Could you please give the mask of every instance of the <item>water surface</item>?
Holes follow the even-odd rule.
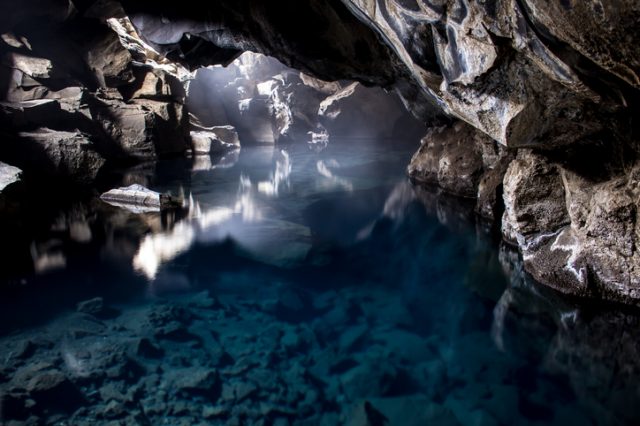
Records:
[[[194,200],[187,211],[161,214],[128,212],[89,197],[29,215],[7,238],[13,249],[5,247],[0,314],[0,421],[17,424],[80,424],[419,425],[495,425],[638,424],[640,320],[636,312],[614,307],[595,309],[566,300],[532,282],[522,272],[518,256],[497,242],[485,225],[475,221],[470,203],[410,185],[403,172],[413,149],[351,140],[317,152],[304,146],[246,148],[223,159],[173,160],[126,172],[121,181],[142,183],[160,192],[183,193]]]

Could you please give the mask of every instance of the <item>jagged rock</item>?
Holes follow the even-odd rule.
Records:
[[[126,208],[135,212],[152,211],[158,211],[163,208],[175,207],[181,205],[181,201],[169,195],[156,192],[137,184],[134,184],[127,187],[113,189],[101,195],[101,199],[110,204],[120,207]]]
[[[451,125],[434,128],[423,138],[421,147],[414,155],[407,169],[412,181],[438,186],[447,192],[460,196],[476,198],[476,210],[480,215],[493,220],[500,214],[502,206],[502,183],[504,175],[513,156],[485,135],[465,123],[456,122]]]
[[[4,190],[20,181],[22,172],[19,168],[11,166],[7,164],[0,162],[0,196]]]
[[[187,147],[186,141],[188,137],[186,132],[188,117],[185,113],[183,105],[178,103],[158,101],[147,99],[136,99],[127,104],[122,98],[112,98],[98,97],[91,104],[91,115],[100,125],[111,142],[109,146],[113,152],[113,157],[125,157],[130,156],[146,158],[167,154],[184,152]]]
[[[133,29],[124,22],[111,22],[111,27],[93,18],[65,13],[55,14],[55,19],[41,21],[39,25],[20,25],[41,15],[37,10],[64,10],[63,5],[48,5],[31,8],[25,14],[6,11],[16,20],[4,22],[7,27],[0,44],[11,46],[9,50],[3,49],[0,60],[0,84],[3,95],[0,117],[17,141],[11,148],[3,147],[7,160],[19,155],[23,145],[31,145],[28,140],[24,143],[25,132],[73,132],[77,129],[87,136],[94,144],[101,157],[115,162],[137,157],[150,157],[184,152],[188,146],[188,119],[183,105],[185,93],[181,82],[156,62],[151,59],[148,65],[145,53],[151,53],[150,49],[136,50],[134,34],[126,32]],[[92,158],[80,158],[76,155],[74,161],[67,161],[65,171],[50,166],[46,175],[60,175],[84,183],[91,182],[99,170]],[[40,176],[45,174],[24,166],[25,173]],[[101,13],[115,12],[118,8],[100,8]],[[122,29],[119,34],[114,29]]]
[[[47,128],[43,128],[35,131],[19,133],[20,140],[14,143],[15,164],[21,167],[25,172],[37,176],[61,177],[70,178],[78,182],[87,183],[93,181],[106,161],[99,153],[95,144],[85,135],[79,132],[58,131]]]
[[[199,130],[191,131],[191,136],[194,154],[218,154],[240,148],[240,141],[237,133],[232,126],[213,126],[215,127],[206,128],[206,130]]]
[[[419,182],[435,184],[447,191],[461,196],[476,197],[477,189],[483,169],[482,154],[480,150],[480,144],[485,143],[489,144],[493,142],[470,127],[459,122],[450,127],[441,127],[433,129],[422,139],[420,148],[413,157],[408,168],[408,173],[411,178]]]
[[[342,87],[340,83],[336,81],[324,81],[313,77],[301,72],[300,74],[300,78],[303,84],[311,88],[328,96],[332,95],[338,92]]]
[[[164,71],[152,69],[154,70],[143,70],[143,76],[139,77],[140,85],[130,97],[134,99],[147,99],[159,101],[176,102],[183,103],[186,99],[186,92],[182,82],[172,75]]]
[[[640,297],[638,274],[640,262],[636,249],[638,239],[637,220],[638,167],[622,175],[597,184],[541,155],[522,150],[509,167],[504,182],[505,213],[503,219],[503,232],[506,238],[516,242],[523,254],[525,269],[539,281],[563,292],[583,296],[603,298],[637,304]]]
[[[193,367],[193,368],[176,369],[169,374],[168,379],[171,386],[174,390],[188,393],[203,394],[207,394],[213,401],[217,396],[219,382],[218,375],[215,370],[204,368]]]
[[[549,162],[545,157],[522,150],[510,165],[504,178],[504,190],[505,216],[504,220],[510,224],[509,228],[515,233],[516,241],[530,234],[555,231],[569,222],[564,189],[560,172],[557,166]],[[507,237],[512,240],[512,235]]]
[[[384,93],[382,89],[376,88],[366,88],[359,83],[352,83],[321,102],[318,112],[321,124],[327,129],[332,137],[343,138],[389,138],[398,134],[397,124],[404,115],[405,111],[401,103],[395,96]]]
[[[53,367],[51,364],[41,362],[39,363],[33,363],[18,371],[13,378],[12,385],[15,393],[19,393],[23,390],[28,398],[36,402],[36,410],[39,411],[44,407],[65,412],[72,412],[85,402],[83,395],[65,375],[59,370]],[[21,404],[29,404],[29,400],[22,400]]]

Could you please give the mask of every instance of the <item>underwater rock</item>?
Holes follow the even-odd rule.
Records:
[[[103,298],[97,296],[96,298],[84,301],[77,304],[77,312],[84,313],[94,315],[102,313],[105,309],[104,302]]]
[[[166,375],[170,388],[176,391],[195,394],[204,394],[214,401],[217,399],[218,375],[216,371],[211,369],[195,367],[176,369],[169,372]]]

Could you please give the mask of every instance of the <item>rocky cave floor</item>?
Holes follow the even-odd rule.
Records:
[[[387,289],[362,287],[323,292],[309,299],[295,289],[281,288],[258,301],[244,296],[232,295],[213,297],[208,290],[132,306],[110,307],[99,298],[80,303],[77,312],[70,312],[40,329],[19,333],[2,339],[0,379],[3,398],[2,410],[7,426],[51,424],[60,425],[195,425],[214,424],[237,425],[390,425],[529,424],[592,424],[587,412],[582,414],[574,394],[558,395],[557,388],[562,376],[527,377],[526,368],[505,353],[497,356],[488,334],[480,329],[453,338],[445,329],[426,337],[411,329],[412,315]],[[584,358],[579,377],[598,386],[608,367],[600,363],[600,371],[591,371],[600,361]],[[615,416],[595,404],[589,411],[603,410],[596,416],[616,423]],[[556,354],[576,360],[579,348],[565,350],[556,348]],[[621,404],[631,395],[614,391],[605,398],[619,399]]]

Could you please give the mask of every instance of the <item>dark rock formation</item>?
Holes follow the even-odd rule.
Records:
[[[20,169],[0,162],[0,194],[7,188],[19,182],[22,173]]]
[[[3,142],[0,146],[0,158],[23,169],[30,176],[64,177],[74,182],[91,183],[107,160],[114,162],[184,152],[188,145],[188,117],[184,108],[185,93],[181,82],[154,61],[125,20],[108,22],[96,18],[88,11],[82,14],[70,4],[66,8],[57,3],[33,4],[27,3],[19,7],[4,5],[0,8],[3,18],[0,27],[2,38],[0,45],[0,90],[2,97],[0,120],[3,125]]]
[[[504,180],[505,186],[504,197],[506,209],[503,221],[503,232],[507,238],[516,241],[523,254],[525,267],[536,279],[561,291],[586,296],[594,296],[621,301],[637,301],[640,296],[640,260],[637,249],[640,233],[638,227],[638,171],[637,167],[618,177],[596,183],[561,164],[527,151],[521,151],[516,160],[511,163]]]
[[[205,126],[235,124],[242,141],[285,142],[311,131],[310,139],[326,140],[311,116],[316,104],[344,88],[313,80],[356,80],[363,84],[397,89],[408,109],[425,120],[446,115],[467,123],[459,135],[454,132],[463,124],[446,124],[455,130],[431,130],[409,171],[416,181],[433,182],[454,193],[477,198],[477,213],[497,221],[501,218],[504,237],[518,245],[525,257],[525,268],[542,281],[566,292],[634,302],[640,300],[638,277],[638,129],[634,119],[640,97],[638,25],[640,10],[635,0],[592,2],[533,0],[470,1],[466,0],[312,0],[306,2],[279,0],[267,3],[254,0],[206,2],[184,1],[29,2],[0,8],[2,118],[4,143],[0,147],[0,159],[21,168],[28,174],[65,175],[76,181],[92,181],[104,162],[182,152],[188,143],[188,121],[181,82],[167,71],[179,76],[180,69],[162,57],[194,69],[202,65],[228,64],[246,50],[272,55],[285,64],[309,75],[274,72],[268,80],[240,72],[232,86],[218,88],[221,99],[239,107],[232,111],[216,106],[210,113],[219,121]],[[327,105],[323,125],[336,120],[354,121],[353,108],[341,118]],[[339,102],[362,102],[361,97],[343,98]],[[236,125],[250,117],[252,126]]]

